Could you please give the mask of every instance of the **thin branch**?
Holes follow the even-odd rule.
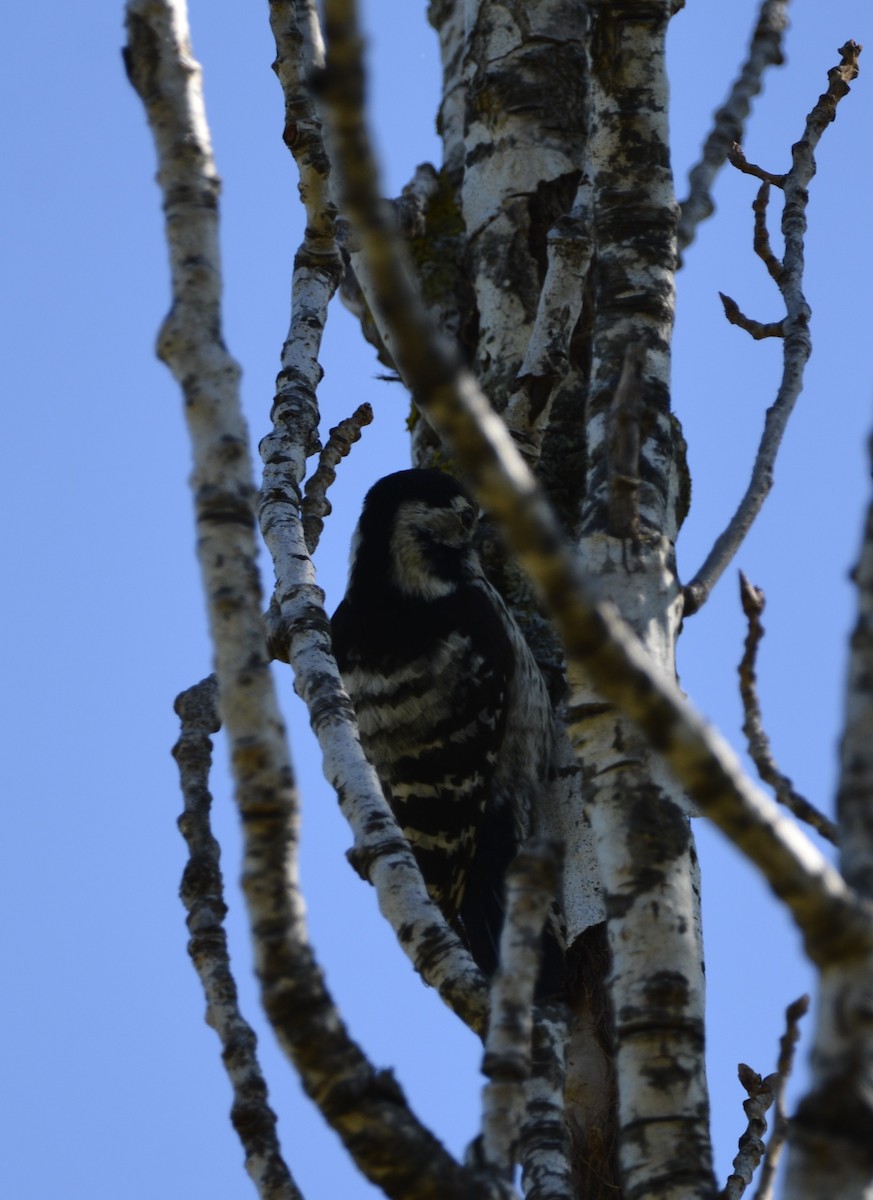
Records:
[[[800,1036],[799,1023],[809,1010],[809,996],[803,995],[786,1008],[786,1029],[780,1040],[780,1051],[776,1072],[769,1077],[773,1089],[775,1105],[772,1131],[761,1169],[755,1200],[772,1200],[773,1192],[780,1158],[788,1135],[789,1121],[785,1108],[785,1092],[793,1067],[795,1048]]]
[[[358,407],[352,415],[330,429],[328,443],[321,451],[316,471],[306,480],[305,496],[301,506],[303,530],[308,553],[312,555],[317,547],[324,525],[324,518],[331,513],[332,507],[326,496],[327,491],[336,478],[336,465],[350,453],[352,445],[360,439],[363,427],[373,422],[373,411],[368,402]]]
[[[770,184],[766,181],[762,183],[752,207],[755,215],[753,249],[766,265],[769,273],[778,286],[784,281],[784,265],[775,255],[772,249],[767,222],[767,210],[770,193]]]
[[[773,788],[777,799],[800,820],[814,828],[823,837],[835,845],[839,844],[837,826],[794,789],[791,780],[778,769],[763,724],[757,690],[756,663],[758,647],[765,631],[761,619],[765,605],[764,592],[750,583],[740,571],[740,593],[743,610],[748,622],[748,628],[743,657],[739,667],[740,689],[744,712],[743,734],[747,737],[749,752],[762,780]]]
[[[765,181],[761,185],[752,206],[755,214],[753,248],[758,257],[763,261],[771,277],[780,287],[785,281],[785,266],[773,253],[768,230],[766,215],[770,192],[770,183]],[[784,318],[778,322],[763,323],[747,317],[732,298],[720,291],[719,295],[723,305],[725,315],[729,322],[743,328],[757,341],[770,337],[785,337],[786,322]]]
[[[340,1136],[363,1175],[397,1200],[443,1200],[445,1196],[495,1198],[506,1190],[459,1165],[411,1112],[401,1089],[389,1072],[376,1070],[349,1035],[331,998],[308,939],[297,871],[298,798],[265,643],[253,513],[253,474],[239,396],[239,370],[226,351],[221,330],[221,285],[217,209],[218,181],[203,104],[200,68],[191,54],[186,8],[182,0],[128,0],[126,61],[129,77],[143,102],[156,145],[171,262],[173,304],[159,338],[160,353],[185,391],[185,415],[192,440],[198,552],[214,645],[222,718],[230,743],[230,758],[244,841],[243,883],[264,1007],[281,1045],[299,1071],[305,1089]]]
[[[775,174],[766,170],[758,165],[749,162],[746,158],[744,151],[739,143],[735,143],[731,146],[728,156],[729,163],[742,173],[749,175],[779,188],[784,188],[788,176],[784,174]]]
[[[764,323],[748,317],[742,312],[736,302],[724,293],[719,292],[726,318],[730,323],[738,326],[746,331],[756,340],[762,340],[770,337],[783,338],[785,334],[786,322],[784,318],[776,322]]]
[[[354,5],[347,0],[326,0],[328,59],[323,90],[331,121],[343,210],[358,230],[362,252],[368,260],[380,319],[393,330],[398,370],[416,400],[452,447],[480,502],[499,522],[513,550],[537,584],[565,645],[571,678],[591,679],[604,698],[625,710],[664,757],[689,796],[758,867],[789,908],[815,962],[834,961],[869,948],[873,935],[870,912],[816,848],[743,773],[734,753],[683,697],[673,679],[665,676],[611,606],[599,602],[564,539],[560,526],[505,428],[454,351],[434,329],[406,269],[399,244],[382,217],[374,159],[363,119],[363,66]]]
[[[792,167],[785,177],[775,176],[747,164],[738,146],[731,160],[739,168],[782,187],[784,192],[782,227],[785,245],[782,275],[778,282],[785,306],[782,378],[775,402],[768,410],[749,485],[731,521],[716,541],[705,561],[685,590],[685,614],[689,615],[699,610],[708,598],[714,586],[737,552],[761,508],[772,485],[774,464],[789,419],[802,388],[805,366],[811,352],[809,326],[810,310],[802,290],[804,269],[804,241],[809,185],[815,173],[814,151],[828,123],[834,120],[838,103],[849,91],[849,82],[857,76],[861,46],[850,40],[840,49],[841,63],[829,71],[829,86],[808,115],[802,137],[792,148]]]
[[[774,1102],[773,1086],[777,1077],[773,1075],[763,1078],[744,1063],[738,1065],[738,1077],[749,1098],[742,1105],[748,1119],[747,1129],[739,1139],[739,1150],[733,1161],[733,1173],[729,1176],[720,1200],[739,1200],[749,1185],[764,1153],[763,1136],[767,1128],[766,1113]]]
[[[763,0],[745,61],[724,105],[716,111],[713,128],[705,140],[700,160],[689,173],[689,194],[682,203],[677,239],[680,254],[694,241],[698,225],[713,214],[715,207],[712,195],[712,185],[728,157],[731,146],[741,140],[743,129],[751,108],[752,99],[761,92],[764,71],[772,65],[782,65],[784,61],[782,46],[784,33],[787,27],[787,0]]]
[[[247,1170],[262,1200],[302,1200],[302,1196],[284,1161],[276,1132],[276,1117],[269,1104],[267,1085],[258,1063],[255,1032],[240,1013],[236,983],[232,973],[223,922],[227,909],[224,901],[219,845],[212,835],[210,824],[211,797],[208,782],[212,751],[211,734],[219,730],[216,681],[213,675],[179,695],[174,705],[181,722],[181,733],[172,753],[178,764],[185,805],[178,822],[190,854],[179,892],[186,909],[190,936],[188,950],[206,997],[206,1022],[217,1032],[223,1048],[222,1058],[234,1092],[231,1120],[243,1146]]]
[[[492,984],[490,1019],[481,1071],[489,1081],[484,1088],[481,1145],[483,1160],[507,1178],[511,1178],[525,1106],[525,1082],[531,1074],[531,1047],[534,991],[540,964],[541,938],[546,917],[558,891],[561,854],[557,844],[531,838],[509,867],[506,878],[506,914],[500,940],[499,967]]]

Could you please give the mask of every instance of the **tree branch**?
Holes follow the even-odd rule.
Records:
[[[568,1012],[563,1002],[554,1001],[534,1007],[531,1074],[525,1085],[525,1112],[520,1135],[519,1151],[525,1200],[565,1200],[574,1193],[570,1160],[571,1150],[566,1114],[566,1053],[568,1034]]]
[[[757,692],[756,666],[757,650],[764,633],[761,617],[765,606],[764,592],[752,585],[740,571],[740,593],[743,610],[748,622],[748,628],[743,657],[739,667],[740,689],[744,712],[743,732],[747,738],[749,753],[763,781],[773,787],[777,799],[800,820],[816,829],[818,833],[835,845],[839,844],[837,826],[821,813],[807,800],[794,790],[791,780],[778,769],[763,724]]]
[[[331,513],[332,507],[325,494],[336,478],[336,465],[350,453],[352,445],[360,439],[363,427],[373,422],[373,409],[367,402],[358,407],[352,415],[330,429],[328,444],[321,450],[317,469],[306,481],[304,498],[301,506],[303,531],[308,553],[312,555],[317,547],[324,525],[324,518]]]
[[[203,106],[199,66],[191,56],[186,10],[181,0],[128,0],[126,61],[130,79],[144,104],[156,145],[171,261],[173,305],[159,338],[160,353],[185,391],[185,414],[192,441],[199,558],[213,639],[222,719],[229,736],[231,763],[244,840],[243,888],[254,938],[255,962],[265,1009],[282,1047],[297,1066],[305,1089],[340,1136],[363,1174],[397,1200],[443,1200],[446,1196],[496,1198],[506,1190],[457,1164],[412,1112],[391,1073],[376,1070],[348,1034],[326,988],[308,940],[297,875],[298,797],[269,667],[256,562],[252,470],[238,392],[239,370],[223,345],[221,322],[217,205],[218,183]]]
[[[772,250],[766,216],[770,193],[770,184],[766,180],[761,186],[752,207],[755,215],[753,249],[765,264],[771,277],[780,286],[784,279],[784,267],[781,261],[777,259]]]
[[[785,1092],[793,1067],[795,1047],[799,1039],[799,1023],[809,1010],[809,996],[803,995],[786,1008],[786,1028],[780,1040],[780,1050],[776,1072],[768,1078],[773,1091],[774,1107],[773,1127],[761,1168],[755,1200],[772,1200],[774,1186],[781,1155],[788,1133],[788,1119],[785,1109]]]
[[[694,241],[699,224],[713,214],[715,206],[712,196],[712,187],[716,177],[727,159],[732,145],[740,141],[753,98],[761,92],[764,72],[772,65],[782,65],[784,61],[782,46],[784,33],[787,27],[787,0],[763,0],[749,47],[748,54],[724,104],[715,113],[714,125],[704,143],[700,161],[689,172],[689,194],[682,203],[677,238],[680,254]]]
[[[172,753],[178,764],[185,807],[178,823],[190,851],[179,893],[186,908],[190,936],[188,950],[206,997],[206,1022],[217,1032],[223,1048],[222,1058],[235,1095],[230,1118],[245,1151],[247,1170],[262,1200],[302,1200],[302,1196],[284,1161],[276,1132],[276,1117],[269,1104],[267,1086],[258,1062],[255,1033],[240,1012],[236,984],[232,973],[223,922],[227,910],[224,901],[219,847],[210,829],[211,796],[208,785],[212,748],[210,735],[220,730],[216,679],[212,675],[178,696],[174,708],[181,721],[181,733]]]
[[[784,319],[774,322],[763,323],[747,316],[741,311],[737,303],[730,297],[719,291],[725,316],[729,322],[743,329],[751,335],[754,340],[761,340],[773,337],[782,339],[785,335],[786,323]]]
[[[342,206],[358,231],[363,254],[368,258],[382,320],[394,330],[398,371],[436,427],[454,447],[459,462],[481,503],[498,519],[511,546],[538,585],[564,642],[571,672],[592,679],[603,696],[628,713],[667,761],[687,793],[759,868],[789,908],[816,962],[838,960],[871,945],[870,913],[818,851],[744,775],[732,751],[694,710],[673,681],[653,666],[644,649],[611,608],[598,602],[567,547],[554,517],[501,422],[455,354],[433,328],[402,263],[401,250],[382,217],[374,162],[363,122],[363,73],[353,5],[346,0],[326,0],[329,56],[323,90],[332,125]]]
[[[802,388],[805,365],[811,352],[809,325],[810,310],[802,290],[804,267],[804,239],[809,185],[815,173],[814,151],[828,123],[835,119],[837,103],[849,92],[849,82],[857,76],[861,46],[849,40],[840,50],[841,63],[829,71],[829,85],[807,117],[802,137],[792,148],[792,167],[786,176],[775,176],[746,164],[739,147],[732,160],[743,169],[783,188],[784,202],[782,221],[785,249],[781,279],[777,281],[786,309],[783,330],[784,341],[782,378],[775,402],[768,411],[750,482],[736,512],[703,564],[685,590],[685,614],[689,615],[699,610],[706,601],[716,583],[737,552],[761,508],[772,485],[774,464],[789,419]]]
[[[611,536],[624,539],[638,537],[640,532],[639,507],[641,427],[643,413],[642,392],[642,377],[646,356],[645,346],[629,344],[626,350],[622,372],[608,415],[607,447],[609,491],[609,532]]]
[[[525,1107],[525,1083],[531,1075],[531,1044],[533,1025],[533,996],[540,964],[541,937],[546,916],[557,895],[561,856],[557,845],[531,838],[509,867],[506,878],[506,914],[500,940],[499,967],[491,987],[491,1009],[482,1070],[488,1081],[483,1091],[482,1156],[496,1171],[511,1179]]]
[[[739,1150],[733,1161],[733,1171],[722,1192],[722,1200],[739,1200],[751,1182],[753,1175],[764,1153],[763,1136],[767,1128],[766,1113],[774,1102],[773,1086],[776,1076],[769,1076],[764,1079],[744,1063],[738,1065],[738,1077],[749,1098],[742,1105],[748,1119],[747,1129],[739,1140]]]

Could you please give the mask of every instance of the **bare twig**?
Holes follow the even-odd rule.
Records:
[[[564,540],[555,518],[503,425],[454,351],[435,331],[404,264],[401,246],[381,215],[380,193],[370,141],[363,120],[363,74],[360,37],[351,0],[326,0],[329,55],[323,91],[331,118],[343,209],[358,231],[362,253],[367,257],[380,319],[393,329],[397,368],[416,400],[452,447],[480,502],[500,523],[511,546],[538,586],[566,648],[570,674],[591,680],[604,698],[622,708],[659,750],[690,797],[758,867],[789,908],[815,961],[837,961],[848,953],[867,951],[873,937],[869,911],[807,838],[745,776],[734,754],[692,707],[671,678],[667,678],[612,608],[599,602]]]
[[[332,507],[326,496],[326,492],[336,479],[336,467],[341,460],[350,453],[352,445],[360,439],[363,428],[374,420],[372,408],[367,402],[358,407],[352,415],[330,429],[328,443],[321,451],[316,471],[306,480],[305,496],[301,506],[303,530],[308,552],[313,554],[318,544],[324,524],[324,518],[331,513]]]
[[[223,922],[226,911],[220,862],[220,848],[210,829],[211,798],[208,781],[212,750],[211,735],[219,730],[216,679],[211,676],[179,695],[174,705],[181,722],[181,733],[172,753],[178,764],[185,807],[178,823],[190,851],[180,890],[187,913],[189,936],[188,950],[206,997],[206,1021],[218,1033],[223,1049],[222,1058],[234,1092],[231,1120],[245,1150],[245,1166],[262,1200],[303,1200],[283,1158],[276,1131],[276,1117],[269,1104],[267,1086],[258,1062],[255,1033],[240,1012],[236,984],[232,973]]]
[[[786,1008],[786,1029],[780,1040],[780,1050],[776,1072],[768,1078],[773,1089],[775,1105],[772,1130],[761,1169],[755,1200],[771,1200],[780,1158],[788,1134],[789,1122],[785,1107],[785,1095],[787,1084],[793,1068],[794,1053],[799,1037],[799,1023],[809,1008],[809,996],[803,995]]]
[[[128,0],[126,61],[129,76],[144,105],[156,145],[171,261],[173,305],[159,338],[160,352],[185,391],[185,413],[193,448],[198,552],[213,639],[222,718],[229,739],[231,764],[244,841],[243,881],[264,1008],[282,1046],[299,1071],[304,1087],[341,1138],[363,1174],[390,1196],[434,1200],[448,1196],[494,1200],[506,1192],[502,1186],[459,1165],[413,1114],[392,1075],[376,1069],[349,1035],[327,989],[308,939],[297,873],[298,797],[265,643],[253,513],[254,482],[239,394],[239,371],[224,346],[221,331],[221,272],[218,245],[217,178],[204,110],[200,67],[192,57],[184,0]]]
[[[735,143],[731,146],[728,156],[729,163],[742,173],[749,175],[780,188],[784,188],[788,176],[784,174],[774,174],[747,160],[744,151],[739,143]]]
[[[763,182],[753,203],[753,211],[755,215],[753,249],[766,265],[769,273],[777,284],[781,284],[784,278],[784,267],[781,261],[774,254],[771,246],[766,216],[770,192],[770,186],[769,182]]]
[[[491,988],[491,1015],[481,1071],[489,1081],[484,1088],[481,1144],[483,1160],[507,1178],[511,1178],[525,1106],[525,1082],[531,1074],[531,1043],[533,1023],[533,998],[540,962],[541,938],[546,917],[558,890],[561,854],[556,844],[532,838],[512,862],[506,876],[506,914],[500,941],[499,967]]]
[[[753,248],[755,252],[764,263],[769,274],[780,287],[785,279],[785,269],[783,263],[773,253],[768,230],[766,215],[770,192],[770,182],[763,182],[752,205],[755,214]],[[729,322],[743,328],[757,341],[770,337],[785,337],[786,319],[775,322],[763,323],[746,316],[732,298],[721,292],[720,296],[726,317]]]
[[[822,836],[835,845],[839,844],[837,826],[794,789],[791,780],[778,769],[763,724],[757,691],[756,662],[758,647],[765,631],[761,619],[765,605],[764,592],[750,583],[744,574],[740,572],[740,593],[743,610],[749,622],[743,657],[739,667],[740,689],[744,712],[743,730],[748,742],[749,753],[763,781],[773,787],[778,800],[800,820],[814,828]]]
[[[609,486],[609,533],[620,538],[635,538],[639,532],[639,510],[641,423],[643,409],[642,398],[642,373],[646,355],[645,346],[629,345],[626,349],[622,373],[612,401],[608,417],[610,428],[607,442]]]
[[[751,1182],[754,1173],[764,1153],[763,1136],[767,1128],[765,1115],[774,1101],[773,1085],[778,1078],[773,1074],[763,1079],[743,1062],[738,1065],[738,1077],[749,1098],[742,1105],[748,1119],[747,1129],[739,1139],[739,1150],[733,1161],[733,1172],[728,1178],[722,1194],[722,1200],[739,1200]]]
[[[771,337],[781,338],[785,336],[785,319],[776,322],[762,323],[745,315],[734,300],[720,291],[719,295],[723,305],[725,316],[729,322],[738,326],[748,332],[756,341]]]
[[[699,224],[713,214],[715,207],[711,192],[715,178],[724,164],[732,144],[739,142],[754,97],[761,91],[763,74],[769,66],[783,64],[782,42],[787,23],[787,0],[763,0],[745,61],[724,105],[716,111],[713,128],[704,143],[700,161],[693,167],[689,175],[689,194],[682,203],[677,238],[680,253],[693,242]]]
[[[730,159],[738,168],[783,188],[784,198],[782,221],[785,250],[781,278],[777,281],[785,304],[783,360],[782,378],[775,402],[769,409],[748,487],[734,515],[685,591],[685,615],[695,613],[706,602],[714,586],[737,552],[763,504],[772,485],[774,463],[789,419],[802,388],[805,365],[811,352],[809,325],[810,310],[802,290],[804,269],[804,239],[809,185],[815,172],[814,151],[828,123],[834,120],[838,101],[849,92],[849,82],[857,76],[861,46],[851,41],[840,48],[841,63],[829,71],[829,86],[809,114],[801,138],[792,148],[792,167],[786,176],[776,176],[748,164],[737,146]]]

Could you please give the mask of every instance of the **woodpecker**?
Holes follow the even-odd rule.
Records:
[[[356,711],[363,749],[378,773],[384,794],[413,850],[431,897],[463,938],[479,967],[490,976],[497,966],[506,869],[529,834],[535,796],[550,784],[555,742],[553,711],[544,681],[523,634],[501,596],[487,580],[474,545],[478,508],[460,485],[439,470],[410,469],[385,476],[369,490],[352,543],[347,591],[332,620],[333,651]],[[544,946],[555,967],[554,924]]]

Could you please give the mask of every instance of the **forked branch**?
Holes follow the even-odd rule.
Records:
[[[826,127],[835,118],[838,102],[849,92],[849,83],[857,76],[861,46],[850,40],[840,49],[841,63],[830,70],[828,88],[808,115],[802,137],[792,148],[792,167],[786,175],[778,176],[748,164],[737,147],[731,159],[740,169],[784,190],[782,221],[785,255],[777,282],[787,311],[780,328],[784,339],[782,377],[776,400],[767,412],[765,424],[748,487],[732,519],[689,584],[684,588],[686,616],[698,611],[706,601],[716,583],[734,557],[757,516],[772,485],[774,464],[787,424],[803,385],[804,368],[811,352],[809,325],[810,310],[803,293],[804,243],[809,185],[815,172],[814,151]],[[763,246],[759,226],[762,218],[756,209],[756,249]],[[758,325],[758,336],[773,336],[775,332],[761,333],[769,327]],[[755,204],[766,208],[766,197],[759,196]],[[755,325],[746,318],[744,327],[753,332]],[[765,259],[772,276],[772,263]]]
[[[715,207],[712,197],[712,185],[728,157],[732,145],[740,141],[753,98],[761,91],[763,76],[767,68],[784,62],[782,47],[784,33],[787,26],[787,0],[763,0],[746,59],[724,105],[716,111],[713,128],[705,140],[700,160],[689,173],[689,195],[682,203],[677,239],[680,254],[693,242],[699,224],[713,214]]]

